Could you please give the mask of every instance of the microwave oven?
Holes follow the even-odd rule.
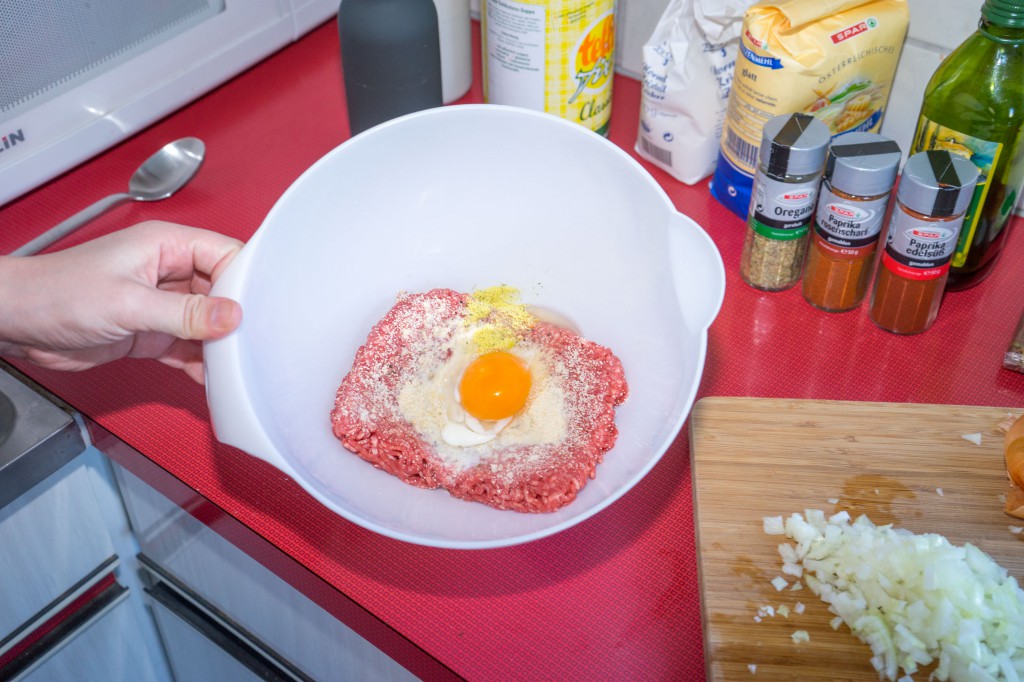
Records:
[[[99,153],[205,93],[337,14],[339,0],[32,0],[0,1],[0,206]]]

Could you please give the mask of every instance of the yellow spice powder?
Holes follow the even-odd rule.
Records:
[[[473,334],[473,341],[479,353],[483,353],[510,349],[535,324],[536,319],[521,301],[519,289],[508,285],[500,285],[474,291],[470,294],[463,322],[467,327],[482,322],[482,326]]]

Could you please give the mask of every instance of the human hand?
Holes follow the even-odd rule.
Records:
[[[123,357],[150,358],[183,370],[196,381],[203,383],[202,340],[221,338],[237,327],[241,319],[241,308],[234,300],[208,297],[212,285],[242,246],[238,240],[210,231],[159,221],[148,221],[62,251],[30,257],[0,257],[0,355],[24,358],[41,366],[61,370],[82,370]]]

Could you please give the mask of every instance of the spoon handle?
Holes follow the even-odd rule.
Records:
[[[63,221],[17,249],[11,252],[11,256],[29,256],[34,254],[83,226],[90,221],[114,207],[120,204],[134,199],[133,195],[125,193],[111,195],[98,201]]]

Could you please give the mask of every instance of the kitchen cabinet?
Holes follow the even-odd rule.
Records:
[[[172,668],[192,665],[190,660],[209,659],[234,671],[224,679],[246,679],[245,665],[225,660],[222,651],[210,656],[211,641],[228,639],[242,643],[241,651],[254,653],[259,663],[283,679],[409,681],[417,678],[357,633],[194,516],[123,467],[115,464],[115,473],[140,549],[140,562],[165,603],[157,611],[161,631],[168,645]],[[222,634],[218,636],[181,630],[189,617],[171,613],[165,602],[172,594]],[[107,438],[102,443],[107,451],[129,448],[126,444]]]
[[[0,505],[0,671],[0,678],[35,682],[49,680],[180,682],[205,679],[245,682],[252,680],[411,680],[416,678],[376,647],[176,503],[113,462],[93,444],[81,418],[30,381],[6,371],[5,392],[15,396],[14,411],[29,414],[47,408],[55,418],[35,430],[44,443],[54,434],[74,445],[55,456],[54,450],[28,446],[10,454],[1,470],[6,498]],[[131,449],[99,428],[103,447],[116,452]]]
[[[117,558],[99,506],[90,484],[87,457],[78,457],[0,511],[0,547],[4,547],[0,568],[4,577],[0,585],[0,654],[26,634],[27,625],[56,613],[115,567]]]
[[[82,452],[0,509],[0,653],[0,679],[43,681],[81,680],[85,681],[120,680],[171,682],[152,618],[147,614],[137,576],[131,567],[136,552],[106,458],[82,439]]]
[[[214,622],[179,598],[164,585],[157,585],[148,592],[176,680],[216,680],[220,682],[251,682],[289,679],[257,652],[237,638],[232,636]]]
[[[95,681],[112,680],[138,682],[160,682],[162,678],[150,657],[137,611],[133,609],[128,591],[123,588],[100,608],[85,613],[84,621],[47,648],[46,652],[11,678],[13,682],[38,682]],[[4,671],[0,669],[0,678],[5,678]]]

